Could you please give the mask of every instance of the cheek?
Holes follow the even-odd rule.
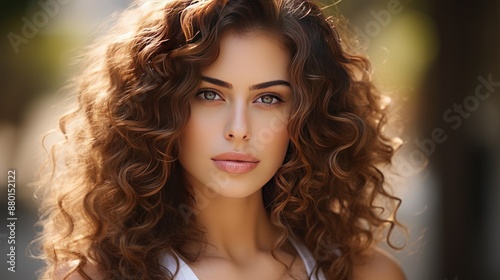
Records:
[[[180,139],[181,157],[185,157],[189,155],[197,154],[204,147],[203,142],[205,138],[206,141],[206,135],[207,131],[204,130],[205,126],[195,119],[191,118],[188,122],[186,127]]]
[[[280,158],[280,162],[282,157],[283,159],[285,155],[289,144],[289,140],[290,140],[288,132],[286,130],[282,131],[284,132],[278,133],[276,141],[276,150],[279,151]]]
[[[182,137],[181,138],[183,143],[191,145],[196,144],[205,143],[215,135],[219,129],[218,126],[221,122],[214,119],[213,114],[206,113],[202,113],[198,112],[200,110],[192,110],[192,113],[188,121]]]
[[[266,120],[262,120],[262,124],[255,132],[255,141],[252,146],[259,153],[266,155],[272,155],[272,158],[276,159],[276,161],[281,161],[285,154],[288,146],[289,140],[289,136],[287,126],[288,121],[280,119],[274,116],[268,116]]]

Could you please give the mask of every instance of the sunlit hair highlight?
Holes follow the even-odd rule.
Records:
[[[93,45],[85,57],[84,70],[77,80],[77,108],[60,119],[60,129],[66,139],[51,149],[47,175],[40,179],[39,188],[42,203],[40,207],[42,231],[36,241],[41,247],[41,258],[48,262],[41,278],[52,279],[61,266],[74,263],[71,269],[89,277],[83,269],[88,265],[96,265],[104,279],[171,279],[175,271],[168,272],[161,264],[162,256],[175,251],[186,260],[193,261],[198,257],[183,250],[186,244],[204,239],[203,231],[195,225],[185,207],[194,207],[194,193],[183,179],[178,161],[179,151],[178,141],[190,114],[189,104],[198,89],[202,69],[214,62],[219,53],[219,41],[224,32],[266,32],[281,41],[291,54],[290,81],[294,96],[288,128],[291,141],[284,164],[270,182],[263,187],[263,198],[272,224],[281,230],[273,249],[278,250],[288,238],[294,238],[304,243],[313,254],[328,279],[350,279],[354,260],[382,237],[389,239],[390,233],[398,223],[394,216],[401,201],[386,191],[383,168],[389,165],[395,146],[393,141],[382,134],[387,116],[381,105],[382,97],[371,82],[370,63],[362,56],[351,54],[334,27],[341,22],[333,18],[326,18],[320,8],[311,1],[278,0],[274,1],[138,1],[122,14],[115,28]],[[378,204],[379,200],[387,201],[386,207]]]

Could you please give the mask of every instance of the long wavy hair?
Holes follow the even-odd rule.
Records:
[[[290,142],[285,161],[273,178],[263,188],[263,199],[271,222],[280,232],[273,245],[273,255],[290,238],[295,238],[307,246],[317,261],[317,266],[330,279],[351,279],[354,261],[372,245],[385,237],[388,241],[393,228],[400,225],[394,217],[401,201],[386,190],[384,166],[389,166],[395,149],[395,142],[382,134],[387,115],[382,105],[382,97],[371,81],[370,64],[364,56],[349,53],[347,37],[340,39],[337,17],[326,17],[319,6],[311,1],[295,0],[231,1],[182,0],[178,1],[138,1],[122,13],[115,27],[93,45],[85,57],[83,73],[76,79],[77,107],[60,119],[60,129],[65,139],[53,147],[47,166],[48,170],[38,183],[41,231],[35,242],[40,247],[40,256],[47,264],[42,272],[42,278],[51,278],[59,266],[69,263],[76,264],[68,274],[76,271],[90,279],[83,269],[87,264],[96,264],[103,279],[171,279],[176,272],[167,270],[160,264],[163,255],[175,252],[190,262],[199,257],[181,249],[188,243],[203,240],[203,231],[194,224],[189,209],[195,207],[193,192],[183,180],[178,161],[180,136],[190,116],[189,102],[197,92],[202,69],[215,61],[219,53],[219,41],[224,31],[231,30],[242,33],[257,31],[267,32],[283,42],[291,53],[290,80],[294,96],[288,127]]]

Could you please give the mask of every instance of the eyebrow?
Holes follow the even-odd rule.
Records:
[[[291,87],[290,83],[286,81],[282,80],[272,80],[274,81],[270,81],[257,84],[253,85],[249,87],[249,90],[257,90],[266,88],[278,85],[284,85],[290,87]],[[216,85],[230,89],[234,88],[233,87],[232,84],[229,83],[215,78],[204,76],[202,76],[201,79],[202,80]]]

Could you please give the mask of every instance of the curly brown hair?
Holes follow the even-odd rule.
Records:
[[[284,164],[263,188],[263,199],[272,224],[280,230],[273,251],[291,237],[303,242],[313,254],[319,267],[329,279],[350,279],[354,259],[381,237],[377,234],[384,228],[383,235],[388,241],[392,229],[399,224],[394,216],[401,201],[387,191],[382,167],[390,165],[396,143],[382,133],[387,115],[381,105],[382,96],[375,88],[370,76],[370,64],[364,56],[348,54],[347,43],[341,40],[336,28],[340,21],[335,17],[326,17],[318,5],[310,1],[296,0],[254,1],[183,1],[138,1],[122,14],[116,27],[93,45],[85,60],[84,71],[77,81],[77,108],[60,119],[60,128],[66,139],[52,148],[48,166],[51,172],[38,183],[43,195],[40,207],[42,229],[36,242],[41,248],[41,258],[47,262],[42,278],[51,278],[58,266],[74,261],[74,270],[85,276],[84,265],[92,263],[97,264],[104,279],[172,279],[174,273],[161,266],[160,259],[167,253],[175,252],[191,262],[198,257],[182,250],[186,243],[203,240],[203,231],[191,224],[184,206],[194,207],[193,191],[183,181],[178,161],[179,139],[190,115],[189,101],[196,95],[201,76],[200,69],[209,66],[218,57],[220,36],[229,29],[239,32],[264,31],[279,37],[291,53],[290,77],[294,98],[288,128],[290,143]],[[382,207],[376,203],[379,198],[391,202]],[[381,209],[390,215],[380,216]]]

